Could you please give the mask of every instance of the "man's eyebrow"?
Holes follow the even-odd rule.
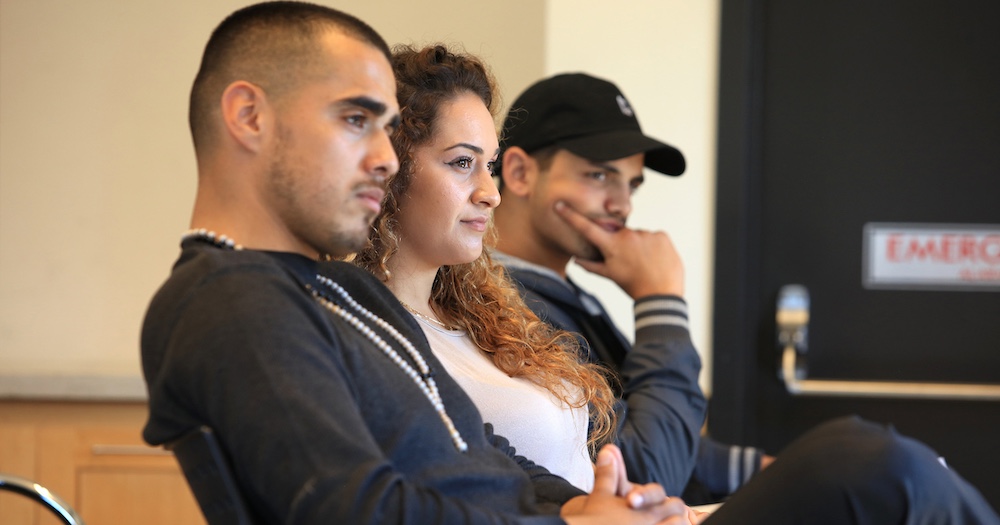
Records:
[[[620,174],[620,170],[613,166],[609,164],[605,164],[597,161],[589,160],[587,161],[594,167],[599,169],[617,174]]]
[[[338,100],[338,105],[349,106],[356,106],[367,110],[376,116],[380,116],[386,113],[388,109],[387,105],[370,97],[364,96],[357,96]]]
[[[366,96],[359,96],[357,97],[352,97],[340,100],[337,104],[343,106],[352,106],[359,107],[368,111],[378,118],[383,115],[389,110],[386,104]],[[396,113],[387,124],[390,129],[395,130],[401,123],[401,116]]]
[[[588,159],[591,166],[617,175],[621,175],[621,171],[615,167],[611,165]],[[644,176],[641,172],[628,180],[630,184],[641,185],[645,180]]]

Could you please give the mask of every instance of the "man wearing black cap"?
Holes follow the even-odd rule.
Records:
[[[504,124],[504,152],[499,170],[502,200],[494,215],[499,234],[497,261],[503,263],[523,291],[530,307],[543,319],[559,327],[582,335],[581,345],[589,349],[591,360],[604,362],[621,375],[623,394],[628,407],[619,436],[630,474],[642,480],[655,480],[677,494],[686,486],[685,498],[691,503],[702,503],[729,495],[770,459],[753,448],[724,446],[699,435],[704,416],[704,402],[697,385],[700,364],[688,333],[682,261],[666,233],[627,229],[632,193],[643,183],[643,166],[674,177],[685,172],[685,158],[676,148],[643,134],[631,104],[613,83],[584,74],[562,74],[541,81],[530,87],[514,102]],[[599,301],[567,278],[566,267],[573,258],[585,269],[615,281],[635,302],[636,331],[633,346],[616,327]],[[656,403],[629,397],[630,380],[659,360],[643,359],[649,352],[675,354],[673,370],[684,379],[687,391],[667,390]]]
[[[643,166],[664,174],[680,175],[686,166],[679,150],[643,134],[628,99],[610,82],[580,74],[552,76],[533,85],[514,102],[504,125],[505,147],[500,168],[502,204],[493,213],[500,237],[495,259],[505,265],[524,292],[529,305],[542,318],[562,328],[582,334],[591,359],[603,361],[620,373],[625,414],[620,414],[618,440],[631,479],[660,482],[670,494],[677,494],[687,481],[698,453],[698,476],[712,469],[713,453],[703,457],[699,451],[718,451],[721,445],[698,439],[706,404],[697,382],[700,363],[688,333],[682,264],[667,234],[625,228],[632,192],[641,183]],[[936,453],[925,445],[881,425],[848,416],[816,427],[785,448],[775,463],[749,481],[704,523],[738,523],[742,525],[880,523],[1000,524],[1000,519],[978,491],[940,461]],[[588,270],[613,280],[635,300],[635,345],[629,345],[597,301],[566,278],[566,267],[572,258]],[[727,472],[733,490],[745,480],[739,471],[752,472],[759,455],[725,451],[720,470]],[[633,380],[665,362],[671,370],[655,389],[629,390]]]

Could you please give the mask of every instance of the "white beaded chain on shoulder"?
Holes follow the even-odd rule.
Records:
[[[411,378],[424,394],[438,413],[449,433],[457,449],[462,452],[467,451],[468,445],[461,436],[453,421],[447,413],[430,369],[423,357],[410,341],[393,326],[361,305],[344,289],[337,283],[327,277],[316,275],[317,281],[335,292],[354,310],[383,329],[404,348],[419,368],[419,372],[400,356],[398,352],[362,320],[327,298],[308,284],[304,286],[320,304],[344,320],[368,339],[407,375]],[[230,238],[202,228],[189,230],[183,235],[182,240],[193,239],[210,244],[218,248],[232,250],[243,250],[242,246]]]
[[[211,244],[219,248],[234,250],[239,251],[243,249],[243,246],[235,242],[234,240],[223,234],[216,234],[216,232],[203,228],[197,228],[186,231],[182,236],[182,242],[189,239],[194,239]]]
[[[316,275],[317,281],[336,292],[354,310],[384,330],[404,348],[419,368],[419,372],[409,363],[400,356],[398,352],[364,322],[308,285],[306,287],[318,302],[335,314],[341,317],[366,337],[415,382],[434,407],[448,430],[457,449],[464,452],[468,449],[468,445],[461,436],[453,421],[447,413],[442,399],[429,367],[421,354],[406,337],[390,324],[360,304],[344,289],[336,282],[324,276]]]

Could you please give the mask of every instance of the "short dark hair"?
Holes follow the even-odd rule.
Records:
[[[276,1],[255,4],[239,9],[227,17],[213,32],[205,48],[200,67],[191,90],[189,110],[189,123],[196,151],[205,146],[213,131],[212,114],[225,88],[234,81],[243,80],[259,86],[273,96],[278,96],[297,86],[323,64],[318,62],[315,43],[326,30],[335,29],[351,37],[374,46],[391,60],[391,52],[383,38],[367,24],[354,16],[328,7],[297,1]]]

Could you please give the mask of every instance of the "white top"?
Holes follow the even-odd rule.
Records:
[[[507,439],[519,454],[542,466],[589,493],[594,483],[593,465],[586,447],[589,418],[587,407],[570,408],[546,389],[526,379],[509,377],[496,366],[485,352],[481,351],[462,330],[449,331],[414,316],[421,325],[433,352],[447,371],[465,391],[477,406],[485,422],[493,424],[495,433]]]

